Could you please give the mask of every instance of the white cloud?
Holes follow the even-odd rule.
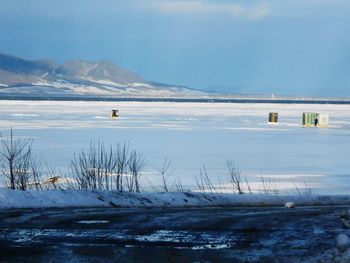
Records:
[[[159,1],[155,2],[155,8],[159,11],[164,13],[175,14],[224,14],[233,16],[237,18],[241,18],[258,20],[263,18],[270,14],[271,9],[269,5],[265,4],[251,5],[250,6],[241,4],[225,3],[212,3],[206,2],[199,0],[181,0],[179,1],[172,0],[168,1]]]
[[[247,14],[246,13],[247,18],[256,20],[261,19],[269,15],[271,11],[271,9],[268,5],[264,4],[260,4],[262,5],[254,6],[252,7]]]

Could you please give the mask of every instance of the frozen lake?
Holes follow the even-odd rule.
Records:
[[[260,187],[261,177],[269,177],[281,189],[293,193],[295,185],[301,186],[305,183],[314,187],[317,194],[350,194],[350,107],[346,105],[247,104],[221,103],[134,102],[34,101],[0,101],[0,131],[3,136],[8,136],[10,127],[15,130],[15,135],[34,138],[34,152],[52,167],[67,171],[74,154],[89,147],[90,140],[96,141],[100,140],[107,144],[127,141],[147,159],[147,164],[144,178],[156,184],[161,179],[156,170],[166,157],[172,161],[172,169],[175,175],[180,177],[186,188],[195,188],[195,175],[199,176],[199,169],[204,163],[213,182],[217,182],[218,175],[224,177],[227,172],[225,163],[227,159],[233,160],[239,168],[243,176],[247,177],[253,190]],[[310,111],[330,114],[330,128],[303,128],[301,124],[303,112]],[[280,124],[267,124],[268,112],[278,112]],[[111,109],[119,109],[120,116],[116,121],[109,117]]]

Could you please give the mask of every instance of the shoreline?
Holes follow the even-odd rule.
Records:
[[[165,98],[155,97],[107,97],[85,96],[47,96],[43,97],[39,96],[5,95],[0,95],[0,101],[95,101],[118,102],[166,102],[189,103],[240,103],[279,104],[327,104],[350,105],[350,99],[330,98],[314,98],[272,98],[251,98],[213,97],[194,97],[177,97],[171,98],[163,97]]]

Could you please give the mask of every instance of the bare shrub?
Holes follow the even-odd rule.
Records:
[[[169,184],[169,180],[172,175],[173,175],[173,171],[169,171],[169,169],[172,163],[170,159],[169,161],[167,158],[165,158],[161,167],[160,167],[156,170],[160,173],[162,181],[162,187],[164,192],[169,192],[170,189]]]
[[[216,192],[216,187],[215,189],[214,185],[210,179],[209,174],[208,176],[207,170],[204,164],[203,165],[201,169],[200,167],[200,173],[199,178],[195,177],[198,189],[203,192],[207,192],[207,191],[211,193]]]
[[[311,184],[307,182],[304,182],[302,187],[301,185],[301,187],[296,184],[295,185],[295,193],[298,195],[310,196],[313,195],[313,190]]]
[[[28,189],[38,190],[42,190],[41,179],[42,181],[43,175],[43,168],[42,161],[39,159],[32,158],[30,164],[30,172],[32,176],[31,179],[32,179],[30,183],[28,183]]]
[[[243,187],[242,177],[240,171],[236,168],[235,163],[231,160],[227,160],[226,163],[228,170],[229,178],[230,182],[232,185],[233,189],[237,191],[240,194],[244,194]]]
[[[104,144],[99,141],[96,143],[90,141],[90,147],[88,151],[89,152],[81,151],[78,155],[74,155],[74,158],[71,162],[71,171],[73,176],[77,183],[78,189],[97,189],[101,190],[104,189],[108,190],[112,188],[112,177],[111,177],[116,166],[116,162],[115,153],[111,147],[105,147]]]
[[[123,177],[127,172],[130,155],[129,157],[129,144],[127,143],[120,144],[118,143],[116,148],[115,151],[115,156],[116,160],[115,168],[116,178],[115,182],[117,191],[118,190],[123,190]]]
[[[26,190],[30,184],[33,179],[35,184],[39,181],[37,170],[37,165],[36,161],[32,158],[32,140],[28,139],[14,138],[12,129],[11,127],[10,137],[2,140],[1,143],[0,158],[1,168],[1,173],[5,182],[8,187],[13,190],[15,189]]]
[[[274,182],[271,178],[265,177],[261,177],[262,187],[263,187],[262,192],[267,195],[271,194],[276,195],[280,194],[279,193],[279,190],[277,185],[275,181]]]
[[[129,191],[134,192],[139,192],[141,191],[140,184],[140,178],[142,174],[141,172],[144,167],[146,164],[146,162],[143,156],[135,151],[134,149],[130,154],[130,156],[128,164],[129,172],[130,176],[125,178],[127,178],[127,186]]]
[[[250,185],[247,178],[245,178],[245,183],[249,194],[253,194],[252,190],[251,189]]]
[[[218,182],[218,187],[216,188],[218,192],[220,188],[220,193],[224,192],[223,191],[224,186],[224,182],[222,177],[219,173],[217,176]]]
[[[181,180],[180,177],[176,176],[178,177],[175,177],[175,188],[177,192],[185,192],[185,190]]]
[[[138,153],[134,150],[130,152],[128,143],[118,144],[114,149],[112,146],[106,147],[102,142],[98,141],[97,143],[91,142],[88,151],[81,151],[78,155],[74,155],[74,158],[71,162],[70,170],[73,178],[77,184],[70,182],[66,183],[70,188],[87,189],[110,190],[112,189],[123,190],[125,184],[129,191],[134,191],[139,192],[141,189],[139,181],[141,176],[141,172],[144,167],[146,162],[142,155]],[[125,183],[123,180],[125,177]]]

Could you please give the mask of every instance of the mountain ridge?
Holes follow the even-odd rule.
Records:
[[[129,70],[123,68],[110,61],[103,60],[99,61],[69,60],[61,64],[49,59],[33,60],[29,60],[3,53],[0,52],[0,93],[23,95],[27,94],[44,96],[65,95],[69,96],[73,95],[106,96],[118,96],[135,97],[143,96],[147,97],[158,96],[190,96],[204,93],[183,86],[164,84],[153,81],[149,81],[137,74]]]

